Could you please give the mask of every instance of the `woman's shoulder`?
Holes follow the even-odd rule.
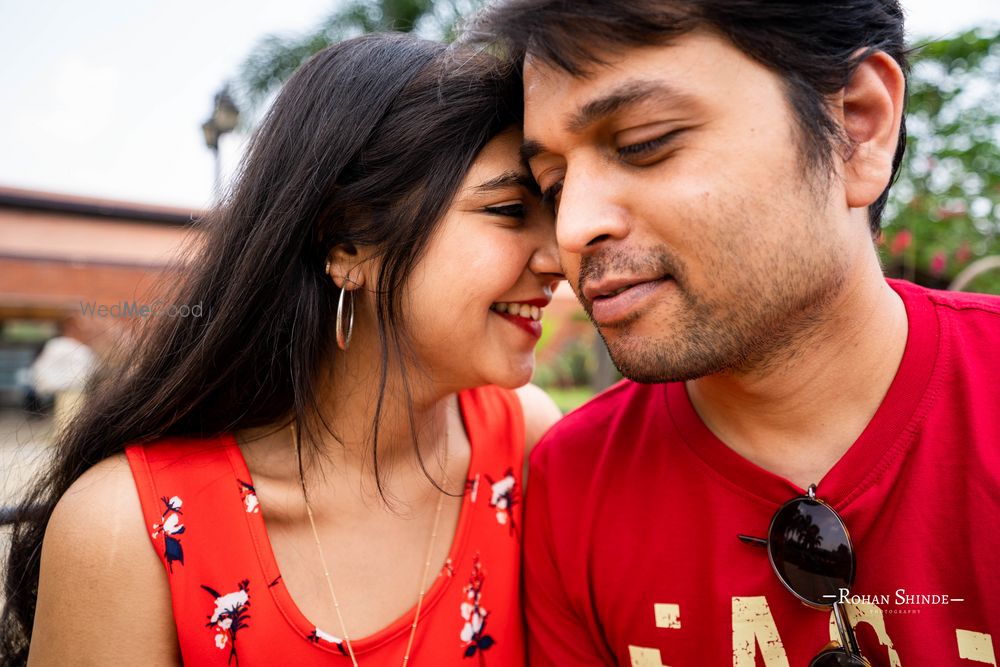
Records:
[[[143,528],[141,508],[131,470],[124,453],[119,453],[102,460],[87,470],[71,484],[56,504],[46,529],[45,543],[60,545],[66,540],[57,538],[66,538],[82,547],[101,541],[112,541],[116,549],[122,546],[140,545],[149,549]]]
[[[69,662],[112,663],[126,656],[157,656],[154,664],[178,664],[176,635],[173,627],[169,589],[164,571],[145,531],[142,510],[130,467],[124,454],[116,454],[92,466],[71,485],[56,504],[46,528],[43,544],[35,627],[32,642],[32,660],[43,664]]]
[[[213,465],[228,465],[230,445],[235,445],[234,435],[229,432],[219,434],[202,436],[193,435],[173,436],[165,436],[151,441],[131,443],[125,447],[125,455],[133,470],[138,466],[148,465],[155,469],[182,468],[188,474],[194,469]]]
[[[529,452],[547,431],[552,426],[562,418],[562,413],[552,398],[541,388],[536,385],[529,383],[515,390],[520,402],[524,416],[526,446]]]
[[[548,394],[538,386],[530,384],[514,389],[507,389],[492,385],[485,386],[460,393],[467,421],[483,424],[494,431],[503,423],[503,436],[515,436],[524,443],[524,455],[528,454],[544,433],[562,417],[562,413]]]

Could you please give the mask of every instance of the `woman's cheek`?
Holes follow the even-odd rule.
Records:
[[[480,247],[475,258],[470,258],[468,265],[470,275],[475,271],[475,275],[480,275],[492,278],[493,287],[500,294],[512,288],[520,276],[526,269],[531,253],[526,248],[524,243],[506,236],[492,237],[491,242]]]
[[[488,235],[484,236],[468,246],[462,264],[470,270],[489,272],[495,272],[498,257],[502,257],[502,249],[504,245],[497,239]]]

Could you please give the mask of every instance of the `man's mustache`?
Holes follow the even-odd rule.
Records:
[[[607,276],[634,276],[638,278],[651,279],[669,275],[681,285],[684,272],[682,265],[674,253],[662,245],[653,248],[628,250],[620,249],[610,249],[581,257],[576,290],[579,300],[587,307],[590,303],[583,291],[587,284],[600,282]]]

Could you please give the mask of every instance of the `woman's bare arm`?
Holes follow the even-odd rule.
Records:
[[[150,542],[133,479],[124,454],[100,462],[77,480],[58,503],[48,525],[42,548],[40,583],[28,664],[32,667],[63,665],[127,665],[174,666],[181,664],[166,573]]]

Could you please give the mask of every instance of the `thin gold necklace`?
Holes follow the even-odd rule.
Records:
[[[344,621],[315,524],[313,513],[308,498],[301,462],[301,447],[294,417],[290,424],[293,444],[298,464],[300,482],[309,520],[327,584],[341,629],[342,636],[352,662],[353,667],[359,667]],[[427,587],[427,580],[430,569],[433,550],[436,543],[439,521],[445,493],[439,493],[431,536],[428,547],[418,600],[402,664],[407,667]],[[447,426],[445,436],[445,452],[441,487],[445,487],[447,464]]]

